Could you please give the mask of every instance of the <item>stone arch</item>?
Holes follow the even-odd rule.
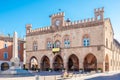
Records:
[[[29,68],[32,70],[37,70],[38,68],[38,61],[36,57],[34,56],[31,57],[29,62],[30,62]]]
[[[62,70],[64,67],[63,60],[61,56],[60,55],[56,55],[54,58],[53,63],[53,67],[55,71]]]
[[[1,64],[1,71],[4,71],[9,69],[9,64],[6,62],[5,62]]]
[[[105,57],[105,71],[109,71],[109,58],[107,54]]]
[[[60,48],[61,47],[61,43],[60,40],[56,40],[54,43],[54,48]]]
[[[50,60],[47,56],[43,56],[41,59],[41,69],[44,71],[48,71],[50,67]]]
[[[83,38],[90,38],[90,35],[89,34],[85,34],[84,33]]]
[[[97,59],[95,55],[91,53],[90,53],[86,55],[84,59],[83,66],[85,71],[90,71],[95,70],[96,72],[97,68]]]
[[[74,54],[73,54],[69,56],[67,66],[68,64],[68,70],[71,71],[75,70],[79,70],[79,58]]]

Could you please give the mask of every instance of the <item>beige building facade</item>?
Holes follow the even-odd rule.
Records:
[[[111,22],[109,18],[104,18],[104,8],[99,8],[94,10],[94,17],[92,18],[81,20],[76,21],[72,21],[69,19],[65,20],[64,17],[65,16],[64,12],[57,13],[50,16],[51,21],[51,25],[46,27],[35,29],[33,30],[31,24],[27,24],[26,27],[26,68],[33,69],[37,69],[46,70],[50,69],[57,70],[66,69],[70,71],[73,70],[77,70],[82,69],[86,71],[96,70],[99,68],[101,68],[103,72],[105,71],[109,71],[120,70],[120,45],[118,41],[114,39],[114,33]]]

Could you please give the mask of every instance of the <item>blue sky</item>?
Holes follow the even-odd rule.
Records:
[[[31,24],[33,25],[33,29],[41,27],[48,26],[50,25],[50,20],[49,15],[55,13],[59,12],[58,9],[60,9],[65,12],[65,18],[69,18],[73,21],[76,20],[80,20],[82,19],[94,17],[94,12],[93,12],[95,8],[104,7],[105,9],[105,18],[108,18],[108,16],[111,20],[115,35],[115,38],[120,41],[120,0],[0,0],[0,34],[5,34],[6,36],[9,32],[12,35],[14,31],[17,31],[19,35],[19,37],[23,37],[25,34],[25,25],[27,24]]]

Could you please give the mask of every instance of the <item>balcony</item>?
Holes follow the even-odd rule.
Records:
[[[60,48],[53,48],[52,51],[54,53],[60,52]]]

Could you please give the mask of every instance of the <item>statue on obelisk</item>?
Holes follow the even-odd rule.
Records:
[[[12,67],[10,68],[19,68],[20,66],[20,60],[18,56],[18,43],[17,32],[14,32],[13,39],[13,48],[12,57],[10,61],[11,61],[11,63]]]

